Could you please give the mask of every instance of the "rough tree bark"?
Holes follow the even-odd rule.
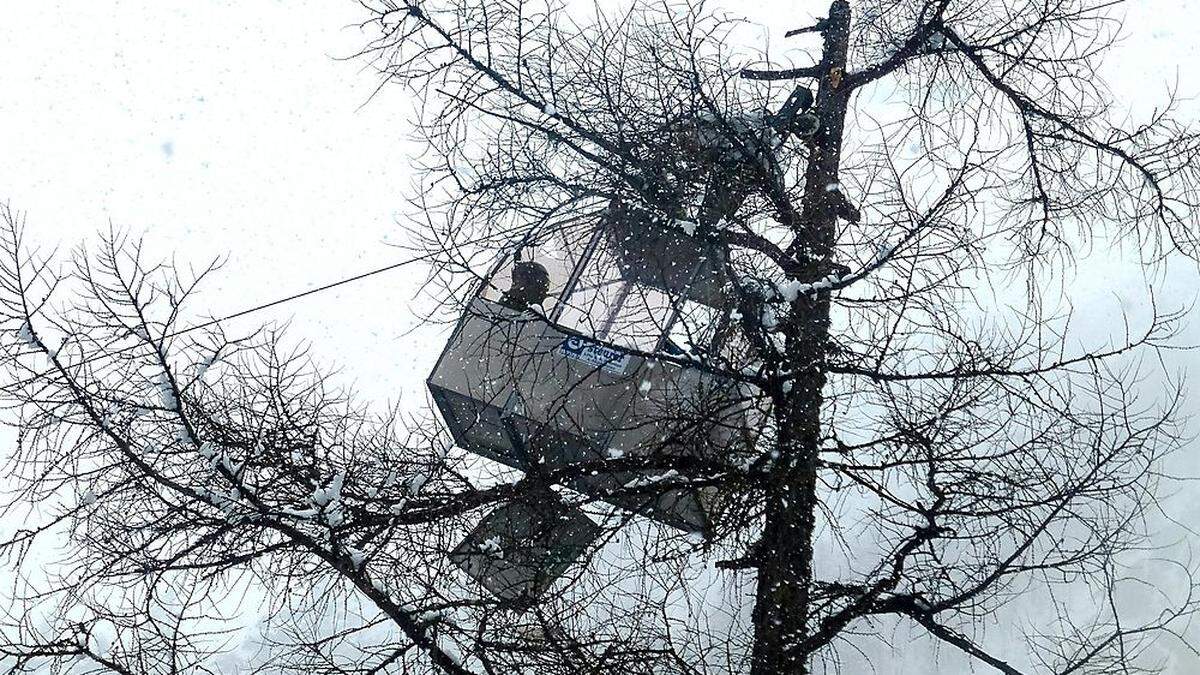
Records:
[[[783,372],[795,378],[791,387],[779,386],[774,394],[780,459],[767,492],[766,520],[759,560],[754,625],[753,675],[807,672],[808,651],[802,648],[808,627],[813,551],[812,539],[816,516],[822,393],[826,379],[823,366],[829,342],[830,295],[823,293],[797,296],[791,316],[805,318],[784,323],[786,363],[782,364]],[[795,237],[791,251],[813,282],[831,273],[838,215],[836,185],[838,181],[844,126],[848,100],[842,81],[846,71],[851,13],[847,0],[834,0],[823,27],[824,47],[814,112],[821,122],[819,129],[808,141],[809,161],[799,222],[787,223]]]

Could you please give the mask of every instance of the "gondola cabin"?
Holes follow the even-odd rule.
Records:
[[[733,374],[756,366],[736,320],[730,253],[719,228],[738,210],[765,158],[793,136],[809,136],[817,130],[816,118],[807,112],[814,97],[799,86],[779,112],[723,118],[702,115],[673,134],[686,155],[678,164],[697,166],[693,220],[671,219],[614,201],[590,227],[563,228],[523,250],[486,278],[466,308],[427,384],[458,446],[525,472],[537,484],[555,483],[690,532],[706,532],[720,494],[702,476],[750,459],[767,411],[763,393]],[[597,534],[580,511],[547,498],[532,505],[514,501],[489,514],[451,555],[457,565],[503,600],[536,597],[560,576]],[[506,546],[520,552],[505,559]]]
[[[751,446],[761,396],[708,364],[729,345],[723,253],[717,245],[615,205],[582,239],[587,245],[571,247],[572,233],[565,233],[499,268],[470,302],[427,384],[458,446],[525,472],[532,468],[561,477],[566,486],[690,532],[706,530],[713,489],[685,487],[687,472],[717,465]]]

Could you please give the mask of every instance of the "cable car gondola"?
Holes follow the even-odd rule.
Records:
[[[706,531],[712,487],[657,489],[674,465],[711,466],[752,445],[759,393],[705,363],[703,356],[721,350],[728,331],[725,271],[726,252],[714,243],[618,204],[609,206],[581,252],[573,252],[566,241],[548,242],[526,260],[511,260],[482,285],[467,307],[427,384],[458,446],[523,471],[537,470],[563,476],[565,485],[684,530]],[[492,282],[510,276],[507,291]],[[642,459],[646,469],[628,468]]]

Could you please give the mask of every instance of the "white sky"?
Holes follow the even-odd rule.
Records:
[[[0,0],[0,199],[27,213],[32,241],[68,246],[87,241],[110,222],[146,236],[150,249],[186,262],[228,255],[226,267],[198,300],[205,312],[220,315],[401,259],[405,254],[384,244],[395,239],[412,190],[410,164],[417,147],[408,142],[405,91],[392,87],[364,106],[378,81],[361,61],[337,61],[364,44],[358,4],[348,0],[162,0],[138,3],[118,0]],[[409,332],[419,321],[411,306],[423,276],[402,270],[246,319],[246,326],[272,319],[292,321],[292,336],[310,341],[319,359],[337,367],[371,399],[424,398],[421,383],[440,347],[440,328]],[[1184,96],[1200,96],[1195,30],[1200,24],[1200,0],[1143,0],[1129,4],[1126,41],[1110,60],[1109,79],[1117,99],[1150,105],[1175,84]],[[1083,320],[1101,329],[1114,324],[1120,305],[1141,296],[1122,287],[1141,285],[1136,273],[1103,269],[1079,288],[1076,306],[1107,308],[1084,313]],[[719,4],[768,27],[773,46],[783,49],[782,32],[823,11],[826,0],[768,0],[750,3],[727,0]],[[1181,266],[1158,286],[1159,297],[1185,303],[1195,296],[1196,268]],[[1200,356],[1177,354],[1171,367],[1199,377]],[[1200,518],[1200,502],[1189,491],[1179,501],[1185,518]],[[875,664],[881,674],[905,672],[900,660]],[[1200,321],[1193,320],[1183,340],[1200,344]]]
[[[158,254],[197,263],[228,255],[228,265],[199,300],[206,312],[219,315],[405,257],[383,243],[400,232],[394,223],[409,191],[408,133],[399,89],[390,89],[364,107],[378,80],[358,62],[336,61],[363,45],[355,2],[133,2],[4,2],[0,11],[0,196],[27,214],[32,241],[75,245],[112,223],[141,234]],[[407,356],[418,344],[400,337],[413,322],[407,306],[415,287],[415,274],[396,273],[245,320],[294,319],[294,335],[317,343],[318,352],[379,396],[397,387],[397,379],[421,372],[425,365]]]
[[[192,263],[228,255],[228,264],[198,303],[217,315],[400,259],[404,254],[384,244],[401,234],[395,223],[409,208],[411,155],[404,91],[393,86],[366,104],[378,80],[358,61],[339,61],[364,43],[357,2],[209,0],[205,2],[42,1],[0,4],[0,124],[0,199],[27,213],[33,241],[69,245],[88,240],[110,222],[146,236],[153,249]],[[293,319],[294,335],[314,341],[315,353],[335,363],[369,395],[387,397],[402,386],[415,393],[429,363],[429,334],[406,335],[417,322],[410,308],[421,275],[400,271],[247,319]],[[1189,29],[1200,24],[1200,4],[1180,0],[1147,0],[1131,5],[1126,44],[1111,61],[1110,78],[1117,97],[1156,102],[1176,79],[1184,95],[1200,95],[1200,73],[1188,72],[1198,49]],[[726,0],[720,5],[765,26],[763,34],[779,51],[787,47],[780,33],[824,9],[825,0],[742,2]]]

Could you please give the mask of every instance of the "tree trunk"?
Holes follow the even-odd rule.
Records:
[[[789,321],[784,323],[786,354],[785,368],[796,377],[790,391],[785,387],[774,393],[779,455],[766,495],[766,521],[759,558],[757,593],[753,617],[755,633],[751,675],[807,674],[808,650],[799,647],[808,633],[813,550],[812,537],[816,518],[822,395],[825,379],[824,365],[828,344],[830,299],[824,292],[817,297],[803,296],[794,301]],[[841,196],[832,186],[838,183],[842,142],[849,93],[842,89],[847,61],[850,20],[850,9],[847,0],[834,0],[824,30],[824,50],[818,94],[813,111],[822,122],[818,131],[809,141],[810,152],[800,223],[789,223],[796,237],[790,250],[813,281],[825,276],[833,270],[833,251]]]

